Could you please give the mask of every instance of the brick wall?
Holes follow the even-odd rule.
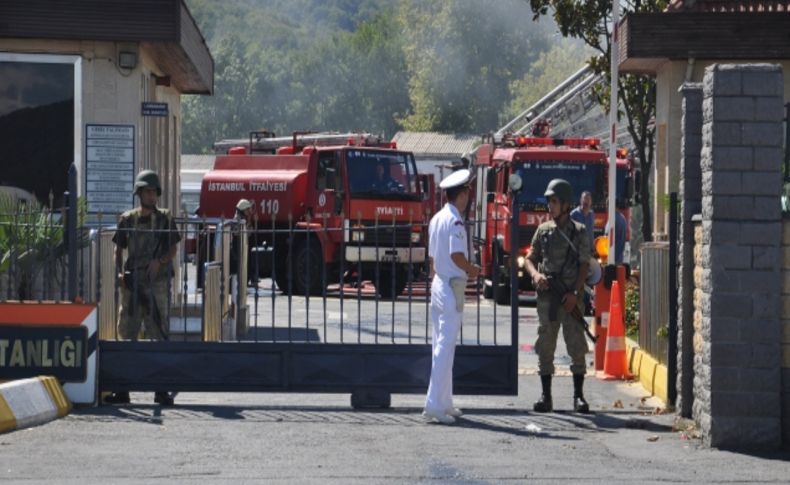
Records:
[[[782,335],[781,339],[782,349],[782,363],[781,367],[782,381],[782,394],[781,398],[782,406],[782,425],[783,443],[787,444],[790,443],[790,216],[785,215],[783,222],[782,250],[783,254],[782,291],[782,312],[781,319]]]
[[[725,448],[777,448],[781,443],[781,384],[782,328],[780,321],[782,298],[782,224],[780,211],[781,171],[783,136],[783,76],[780,66],[764,64],[716,65],[707,67],[703,85],[702,146],[700,164],[702,172],[702,217],[700,242],[696,248],[701,265],[696,274],[695,303],[701,314],[695,333],[694,390],[693,416],[699,423],[706,445]]]

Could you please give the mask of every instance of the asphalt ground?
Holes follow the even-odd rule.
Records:
[[[788,453],[738,453],[704,448],[693,425],[679,420],[636,382],[603,382],[589,377],[585,389],[593,414],[587,415],[572,413],[572,384],[562,341],[558,345],[558,375],[554,381],[555,413],[537,414],[530,409],[540,390],[532,347],[537,326],[534,308],[523,304],[519,324],[519,396],[456,396],[456,403],[466,414],[453,425],[426,424],[421,417],[423,395],[393,395],[391,409],[354,411],[346,394],[179,394],[173,408],[155,406],[151,393],[132,393],[132,405],[77,409],[65,418],[41,426],[0,435],[0,480],[4,483],[149,483],[153,482],[266,483],[504,483],[512,482],[565,483],[789,483],[790,457]]]

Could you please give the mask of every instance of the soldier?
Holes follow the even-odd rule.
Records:
[[[116,245],[116,263],[118,283],[121,289],[121,302],[118,321],[118,334],[121,339],[137,340],[142,322],[145,324],[145,335],[152,340],[164,340],[168,339],[167,326],[169,281],[172,276],[172,264],[180,237],[174,222],[168,210],[157,208],[156,204],[162,191],[158,175],[150,170],[142,170],[135,179],[135,193],[139,198],[140,206],[121,215],[113,241]],[[105,402],[115,404],[129,402],[129,392],[117,392],[105,398]],[[168,392],[160,391],[155,393],[155,402],[164,406],[173,405],[173,399]],[[124,248],[129,252],[122,270]]]
[[[583,395],[583,383],[586,370],[585,357],[588,350],[582,325],[570,315],[575,306],[582,310],[582,294],[589,266],[590,250],[587,234],[583,225],[571,220],[569,214],[572,202],[572,186],[564,179],[554,179],[548,184],[545,194],[552,219],[540,225],[534,235],[526,263],[527,269],[538,292],[537,309],[539,320],[538,335],[535,348],[539,356],[539,371],[542,387],[542,396],[534,405],[535,412],[551,412],[553,408],[551,386],[554,367],[553,363],[559,328],[561,324],[568,353],[572,360],[571,368],[574,386],[574,411],[588,413],[590,408]]]
[[[239,227],[234,227],[234,234],[231,241],[230,256],[230,266],[229,271],[231,290],[231,301],[229,311],[232,318],[235,314],[235,305],[238,295],[239,281],[238,276],[240,260],[240,237],[246,236],[250,230],[250,225],[253,217],[252,204],[248,199],[242,198],[237,202],[235,220],[240,224],[243,220],[246,224],[243,235]],[[247,276],[249,281],[254,281],[257,285],[257,276],[250,272],[255,268],[250,267]]]
[[[433,276],[431,288],[432,346],[432,360],[430,380],[423,415],[428,421],[451,425],[462,413],[452,405],[452,374],[455,346],[462,319],[465,286],[468,278],[477,278],[481,267],[468,262],[466,231],[462,216],[470,199],[470,170],[462,169],[453,173],[440,182],[440,188],[445,189],[448,202],[429,222],[429,253]]]

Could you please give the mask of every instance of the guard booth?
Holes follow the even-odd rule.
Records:
[[[289,275],[250,276],[262,273],[249,265],[263,265],[266,258],[275,258],[271,247],[254,246],[256,228],[228,220],[177,219],[181,240],[178,280],[171,280],[165,323],[169,335],[167,341],[150,341],[143,334],[138,341],[119,340],[116,328],[117,309],[121,291],[114,279],[113,226],[96,229],[95,277],[97,281],[95,300],[100,301],[99,342],[99,386],[102,391],[245,392],[301,392],[350,393],[353,407],[389,406],[391,393],[426,393],[430,374],[432,333],[427,256],[425,261],[409,261],[409,281],[402,295],[383,301],[375,290],[378,281],[365,281],[354,267],[339,267],[340,278],[331,277],[325,265],[318,274],[305,274],[303,278],[320,280],[323,290],[316,294],[298,295],[291,284],[295,264],[285,265]],[[479,283],[471,280],[467,289],[464,316],[454,363],[454,394],[517,395],[518,298],[512,308],[483,299]],[[378,240],[378,250],[384,252],[399,230],[413,231],[413,224],[399,228],[395,222],[380,221],[376,227],[366,227],[369,241]],[[362,251],[362,241],[345,235],[341,251]],[[310,228],[291,226],[282,240],[289,244]],[[374,277],[395,273],[384,266],[393,263],[380,262]],[[470,239],[472,258],[480,251]],[[274,271],[281,266],[272,260],[267,266]],[[468,221],[470,235],[478,220]],[[239,257],[231,257],[231,248],[237,247]],[[198,264],[203,284],[198,285]],[[311,264],[298,265],[310,272]],[[193,255],[186,245],[197,247]]]

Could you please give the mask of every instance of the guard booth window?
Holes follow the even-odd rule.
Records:
[[[43,204],[48,205],[51,192],[55,208],[63,205],[63,193],[66,189],[68,168],[75,159],[75,69],[79,69],[73,61],[53,62],[58,56],[45,56],[0,54],[0,159],[0,190],[11,191],[23,197],[34,197]],[[27,62],[28,58],[36,62]]]

